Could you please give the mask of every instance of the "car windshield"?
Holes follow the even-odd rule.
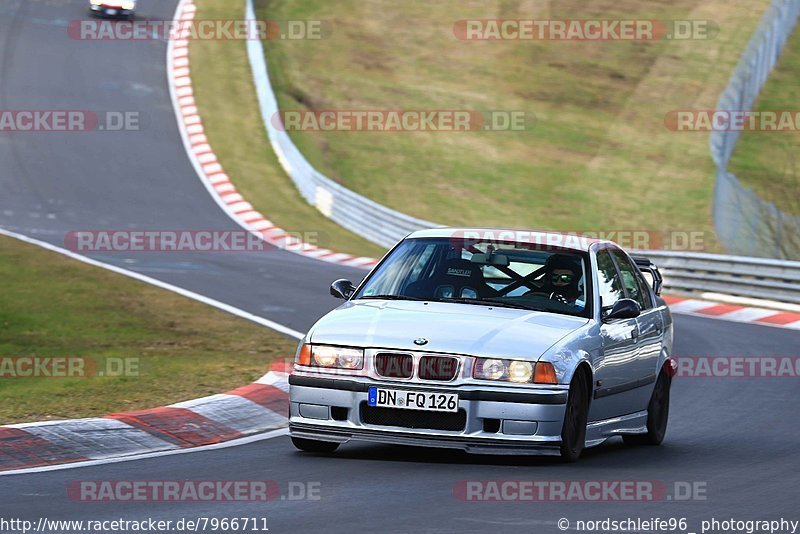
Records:
[[[590,313],[587,284],[586,254],[576,251],[523,243],[444,238],[411,238],[398,245],[361,287],[353,299],[378,299],[438,301],[525,309],[589,317]]]

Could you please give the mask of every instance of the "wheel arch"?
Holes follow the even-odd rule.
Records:
[[[587,394],[588,404],[591,405],[593,397],[593,371],[588,361],[584,360],[581,360],[576,367],[572,375],[570,382],[580,373],[584,374],[586,378]]]

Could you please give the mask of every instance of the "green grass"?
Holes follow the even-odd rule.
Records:
[[[270,40],[265,43],[270,71],[281,109],[415,109],[523,110],[537,115],[536,126],[527,131],[451,133],[292,132],[292,137],[306,157],[323,173],[372,199],[415,216],[450,225],[505,226],[570,230],[684,230],[712,232],[710,213],[714,174],[705,134],[671,132],[662,124],[665,114],[674,109],[712,109],[769,0],[733,3],[725,0],[679,0],[672,2],[589,0],[460,2],[387,1],[256,0],[257,18],[323,20],[333,30],[329,38],[317,41]],[[308,208],[276,165],[259,126],[242,43],[194,42],[191,49],[193,74],[200,110],[213,146],[232,179],[258,208],[278,224],[291,228]],[[721,30],[714,39],[677,42],[463,42],[453,37],[453,22],[464,18],[699,19],[716,21]],[[199,18],[241,18],[241,1],[199,0]],[[368,254],[369,249],[343,232],[325,227],[327,242]],[[314,214],[302,218],[322,228]]]
[[[295,342],[264,328],[186,298],[0,235],[0,361],[15,357],[77,356],[102,363],[106,358],[134,358],[138,366],[138,376],[96,376],[69,378],[0,378],[0,424],[38,420],[99,416],[112,412],[153,407],[229,390],[248,383],[264,374],[271,360],[293,356]]]
[[[325,217],[314,207],[304,201],[292,182],[280,166],[267,138],[259,110],[244,41],[193,41],[190,48],[190,58],[195,97],[209,142],[239,192],[267,218],[285,230],[302,235],[306,241],[318,246],[331,248],[336,251],[375,257],[383,254],[383,249],[345,230]],[[198,3],[198,19],[242,19],[244,14],[244,1],[212,0]]]
[[[800,131],[768,132],[755,132],[743,132],[733,155],[729,170],[735,174],[745,186],[754,190],[761,198],[774,203],[784,212],[796,215],[800,214],[800,142]],[[800,86],[796,75],[800,70],[800,31],[795,30],[769,79],[760,95],[755,107],[756,111],[765,111],[798,110],[800,102]]]

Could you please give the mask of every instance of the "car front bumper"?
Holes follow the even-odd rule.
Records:
[[[453,448],[484,454],[531,454],[558,455],[567,397],[567,388],[517,388],[477,385],[450,387],[441,385],[403,384],[366,378],[333,378],[294,373],[290,377],[290,433],[294,437],[343,443],[355,440],[404,445]],[[458,393],[459,414],[385,408],[377,409],[367,406],[369,386],[429,392]]]

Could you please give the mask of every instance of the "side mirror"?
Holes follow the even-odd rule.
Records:
[[[606,321],[617,319],[629,319],[638,317],[641,312],[641,306],[633,299],[624,298],[619,300],[613,305],[609,311],[604,314],[603,320]]]
[[[331,284],[330,289],[330,294],[335,297],[346,300],[350,298],[354,293],[356,288],[349,280],[345,279],[338,279]]]

